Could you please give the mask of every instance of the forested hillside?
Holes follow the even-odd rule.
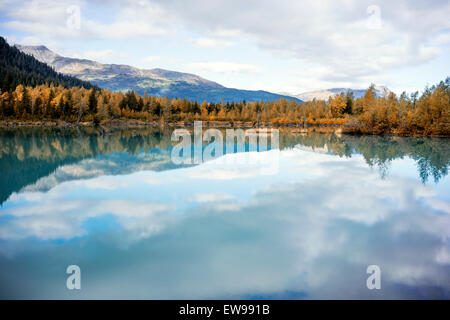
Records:
[[[0,82],[1,90],[6,91],[15,90],[19,84],[33,87],[44,84],[58,86],[62,86],[66,88],[71,87],[82,87],[89,89],[94,86],[88,82],[80,80],[74,77],[63,75],[57,72],[47,65],[37,60],[33,57],[22,52],[16,48],[9,45],[3,37],[0,37]]]

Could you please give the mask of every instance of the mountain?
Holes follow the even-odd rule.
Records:
[[[55,53],[44,46],[29,46],[15,45],[18,49],[53,67],[57,71],[90,82],[108,90],[117,91],[126,91],[133,90],[143,95],[146,90],[149,95],[160,96],[166,96],[170,98],[184,98],[201,102],[205,100],[212,102],[219,102],[223,100],[227,102],[274,100],[284,98],[289,100],[294,99],[298,102],[302,102],[297,98],[264,91],[241,90],[225,87],[217,83],[192,74],[160,69],[139,69],[128,65],[108,64],[103,64],[92,60],[64,57]]]
[[[346,94],[347,92],[352,91],[355,99],[362,97],[366,93],[367,89],[362,89],[340,88],[334,88],[328,89],[323,90],[313,91],[302,93],[298,95],[293,96],[304,101],[310,101],[314,99],[321,100],[328,100],[329,97],[343,92]],[[382,96],[391,92],[387,87],[381,86],[375,86],[375,92],[377,96]]]
[[[48,84],[52,83],[56,85],[61,85],[65,87],[69,87],[76,86],[80,87],[91,88],[91,84],[74,77],[58,73],[45,63],[39,61],[33,57],[28,55],[9,45],[4,38],[0,37],[0,87],[2,91],[13,90],[20,84],[28,86],[34,86],[46,83]]]

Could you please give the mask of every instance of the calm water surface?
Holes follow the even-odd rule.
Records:
[[[228,154],[220,158],[197,165],[176,165],[171,160],[171,132],[151,129],[119,130],[105,136],[99,135],[96,129],[44,129],[0,130],[0,298],[118,298],[183,299],[192,298],[295,299],[354,298],[359,299],[402,298],[413,299],[450,299],[450,180],[447,175],[450,162],[450,143],[449,139],[383,137],[312,134],[306,137],[280,132],[280,149],[265,152]],[[80,265],[82,276],[82,290],[67,290],[65,269],[70,265]],[[377,264],[381,269],[381,290],[368,290],[366,267]]]

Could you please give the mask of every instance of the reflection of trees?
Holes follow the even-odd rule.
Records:
[[[0,203],[4,202],[12,192],[17,192],[25,186],[35,183],[38,179],[54,172],[59,166],[76,163],[83,159],[105,155],[117,152],[135,155],[141,152],[170,154],[171,146],[178,142],[171,142],[171,131],[151,128],[129,129],[118,129],[112,132],[102,132],[94,128],[21,128],[19,129],[0,129],[0,167],[2,173],[0,179]],[[437,182],[448,174],[448,168],[450,164],[450,155],[449,140],[444,138],[363,136],[344,135],[340,137],[333,134],[320,134],[298,135],[280,132],[280,149],[293,148],[298,145],[309,147],[313,149],[326,149],[339,156],[351,157],[352,153],[357,152],[362,154],[368,164],[379,168],[382,178],[388,174],[390,161],[408,156],[416,161],[419,175],[424,183],[431,177]],[[135,161],[133,157],[128,161]]]
[[[416,137],[367,136],[362,136],[344,135],[340,138],[324,135],[322,139],[328,139],[327,145],[328,149],[339,155],[349,156],[348,151],[353,150],[363,155],[367,163],[371,166],[377,166],[380,170],[382,178],[389,172],[389,165],[392,160],[408,156],[416,161],[420,177],[423,183],[427,182],[431,176],[436,183],[442,178],[448,174],[448,170],[450,163],[450,144],[448,139],[444,138]]]
[[[55,128],[22,128],[18,129],[0,129],[0,167],[2,173],[0,177],[0,203],[4,202],[12,193],[20,190],[25,186],[35,183],[39,178],[49,175],[61,166],[75,163],[83,159],[109,154],[113,152],[126,152],[133,155],[144,149],[147,152],[157,149],[169,150],[171,145],[170,137],[168,133],[161,135],[153,128],[134,130],[121,130],[105,135],[99,135],[99,131],[94,128],[67,128],[63,129]]]
[[[413,142],[415,153],[410,156],[415,160],[416,160],[420,176],[423,182],[427,181],[429,176],[433,177],[436,183],[442,178],[448,174],[449,161],[450,155],[450,147],[447,139],[438,139],[424,138],[417,141]],[[440,152],[434,151],[439,148]]]
[[[303,135],[281,134],[280,132],[280,148],[282,149],[295,147],[296,145],[300,145],[313,148],[311,149],[322,149],[327,148],[335,154],[341,156],[345,156],[350,157],[352,153],[351,147],[347,144],[340,138],[333,134],[315,134]]]
[[[333,134],[314,134],[302,135],[280,134],[280,148],[292,148],[297,145],[323,149],[326,147],[330,152],[340,156],[350,157],[354,151],[362,155],[369,166],[375,166],[379,168],[382,178],[386,177],[389,171],[390,162],[395,159],[407,156],[416,161],[419,175],[423,183],[427,182],[431,176],[436,183],[442,178],[448,174],[448,170],[450,163],[450,139],[442,138],[417,137],[377,136],[368,135],[364,136],[346,135],[339,137]]]

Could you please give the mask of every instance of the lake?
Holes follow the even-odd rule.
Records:
[[[5,299],[260,299],[450,299],[450,180],[447,173],[450,163],[450,140],[435,138],[360,136],[313,133],[302,135],[280,130],[278,148],[249,152],[251,145],[247,144],[243,153],[237,150],[201,163],[173,162],[171,156],[177,141],[171,141],[172,129],[143,128],[114,130],[105,133],[95,128],[19,128],[0,130],[0,298]],[[79,266],[81,272],[81,290],[68,290],[66,268],[71,265]],[[368,266],[378,266],[380,288],[368,289]]]

